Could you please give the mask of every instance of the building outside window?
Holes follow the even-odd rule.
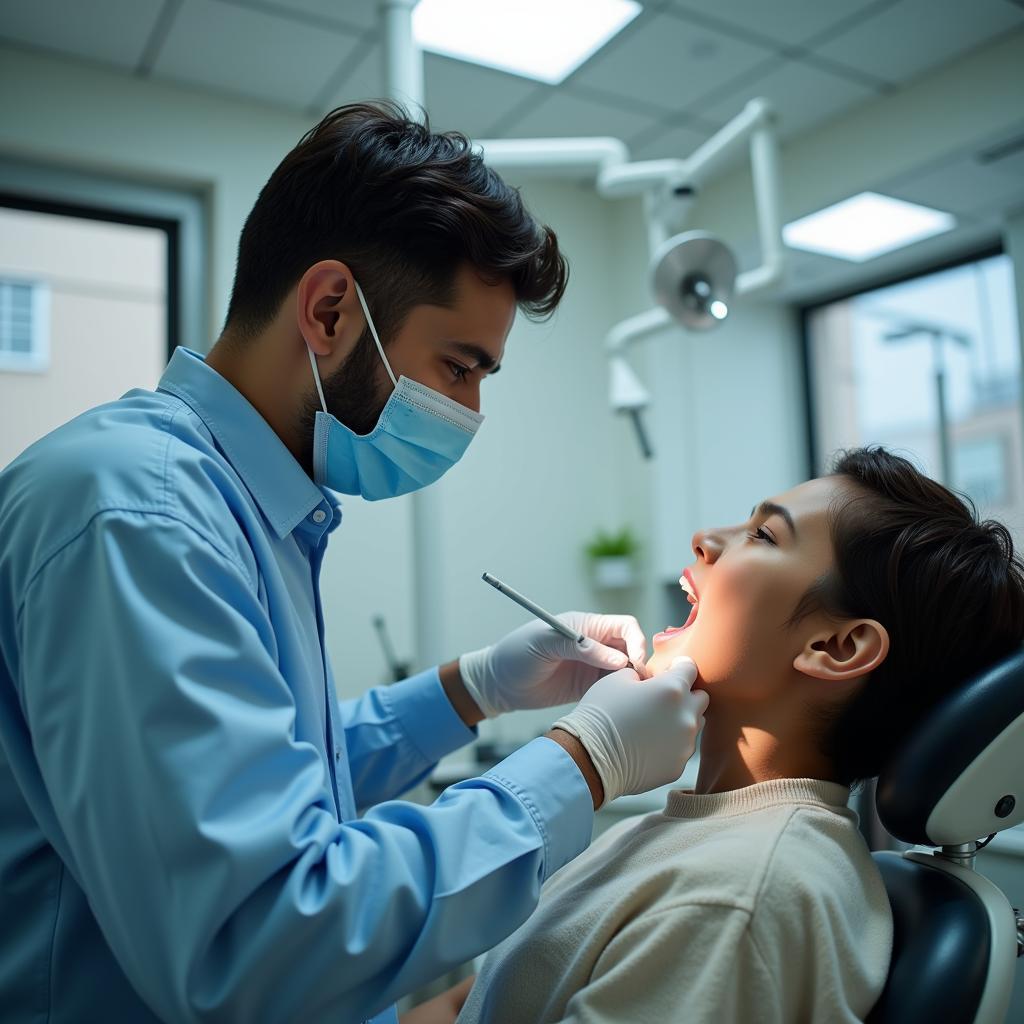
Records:
[[[49,311],[50,299],[49,288],[45,282],[19,279],[15,277],[0,277],[0,371],[43,372],[49,365]]]
[[[115,399],[134,386],[154,388],[168,358],[167,313],[168,234],[159,228],[107,222],[54,213],[0,207],[0,401],[3,429],[0,433],[0,469],[42,435],[92,406]]]
[[[134,387],[154,388],[175,345],[182,343],[203,351],[208,343],[205,202],[200,192],[136,182],[6,157],[0,160],[0,470],[40,437],[90,407],[116,399]]]
[[[879,442],[909,457],[930,476],[971,497],[983,515],[1003,521],[1024,550],[1024,426],[1022,422],[1021,355],[1011,261],[1001,253],[810,308],[804,313],[814,473],[826,472],[831,455],[838,449]]]

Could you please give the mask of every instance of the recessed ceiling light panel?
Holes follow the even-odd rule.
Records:
[[[421,0],[412,12],[415,38],[424,50],[491,67],[551,84],[558,84],[602,47],[640,13],[642,5],[634,0]]]
[[[864,192],[790,223],[783,228],[784,242],[791,247],[857,262],[864,262],[885,253],[952,229],[957,223],[952,214],[871,192]]]

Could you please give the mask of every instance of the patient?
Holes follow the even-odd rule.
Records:
[[[742,525],[699,531],[691,541],[695,559],[683,575],[693,608],[687,625],[657,634],[649,667],[661,668],[680,655],[692,656],[700,670],[696,686],[710,693],[695,791],[671,791],[663,811],[617,825],[547,883],[538,910],[515,934],[489,954],[458,1019],[460,1023],[535,1024],[542,1022],[833,1022],[863,1020],[883,989],[891,951],[892,923],[886,892],[847,802],[850,787],[875,775],[931,706],[968,676],[1019,647],[1024,639],[1024,568],[1003,525],[982,521],[958,497],[882,448],[843,453],[831,475],[810,481],[757,506]]]

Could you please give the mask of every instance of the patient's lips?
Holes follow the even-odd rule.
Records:
[[[655,643],[667,639],[684,631],[696,620],[698,612],[699,596],[698,592],[688,568],[683,571],[679,581],[680,586],[687,595],[688,600],[692,606],[690,613],[685,623],[678,627],[668,627],[662,632],[655,635],[653,639]]]

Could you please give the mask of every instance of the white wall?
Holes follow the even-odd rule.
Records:
[[[657,573],[664,582],[674,581],[691,558],[690,537],[696,528],[735,523],[746,518],[752,505],[807,478],[808,468],[800,345],[795,314],[789,308],[766,302],[737,303],[726,322],[711,332],[697,336],[667,331],[654,340],[651,358],[655,361],[653,423],[660,446],[655,487],[655,534],[658,552]]]

